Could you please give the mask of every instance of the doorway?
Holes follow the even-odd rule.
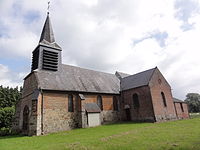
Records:
[[[91,127],[97,126],[101,125],[100,118],[100,113],[87,113],[88,115],[88,126]]]
[[[28,131],[29,117],[29,109],[27,105],[24,107],[23,114],[23,131],[26,132]]]
[[[131,121],[131,116],[130,109],[128,107],[126,110],[125,108],[126,116],[127,121]]]

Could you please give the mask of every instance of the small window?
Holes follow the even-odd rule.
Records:
[[[183,105],[181,102],[180,104],[182,112],[184,112]]]
[[[113,109],[114,111],[118,111],[118,100],[116,96],[113,96]]]
[[[139,101],[138,94],[133,94],[133,102],[134,108],[139,108],[140,106]]]
[[[69,94],[71,95],[68,95],[68,112],[73,112],[74,111],[73,100],[73,95]]]
[[[102,111],[103,109],[103,107],[102,98],[99,94],[97,97],[97,104]]]
[[[166,100],[165,96],[163,92],[161,92],[162,99],[163,101],[164,107],[167,107]]]

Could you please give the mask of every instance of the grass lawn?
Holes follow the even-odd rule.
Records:
[[[54,150],[77,149],[84,149],[105,150],[109,149],[120,150],[124,149],[139,150],[200,150],[200,118],[196,118],[192,119],[166,122],[162,123],[126,123],[100,126],[95,128],[79,129],[52,134],[43,136],[35,136],[31,137],[23,136],[12,136],[0,137],[0,150]]]

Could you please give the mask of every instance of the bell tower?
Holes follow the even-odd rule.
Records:
[[[59,71],[61,68],[61,62],[62,64],[61,58],[61,54],[62,50],[60,46],[55,42],[55,40],[52,27],[51,24],[49,14],[49,12],[48,11],[45,23],[42,31],[38,45],[32,53],[32,64],[31,71],[38,70],[55,71]]]

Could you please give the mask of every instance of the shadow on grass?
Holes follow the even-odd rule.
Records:
[[[120,125],[133,124],[149,124],[154,122],[148,122],[134,121],[122,121],[120,122],[106,123],[102,125],[110,126],[111,125]]]
[[[4,136],[0,136],[0,140],[3,139],[7,139],[16,138],[27,137],[29,136],[19,135],[21,134],[17,135],[10,135]]]

